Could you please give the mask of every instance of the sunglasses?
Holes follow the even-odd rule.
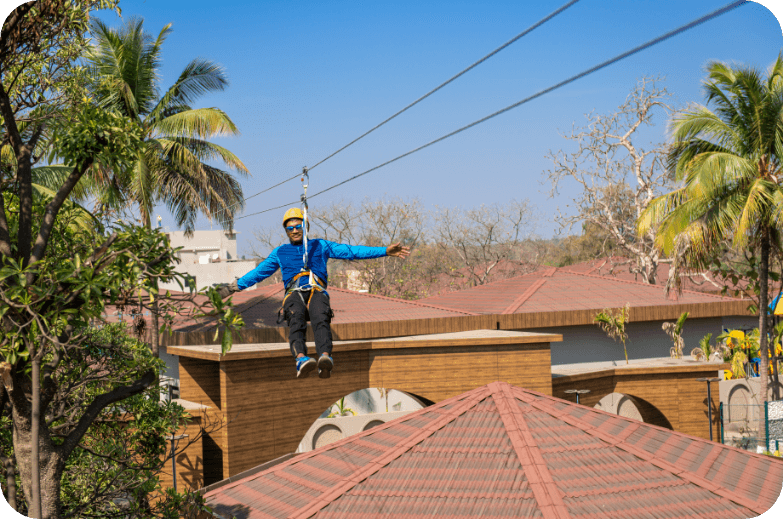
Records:
[[[301,224],[299,224],[295,226],[287,226],[285,227],[288,232],[291,232],[295,230],[299,230],[302,229],[303,225]]]

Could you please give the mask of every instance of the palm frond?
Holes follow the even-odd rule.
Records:
[[[31,171],[33,182],[45,189],[53,194],[47,196],[53,196],[65,182],[73,170],[73,167],[62,165],[51,165],[47,166],[35,167]],[[74,188],[69,196],[72,201],[83,203],[87,199],[90,192],[90,182],[89,175],[84,175]]]
[[[223,111],[216,108],[202,108],[183,111],[155,121],[150,127],[157,134],[169,137],[189,137],[202,139],[219,136],[232,136],[239,135],[239,131],[234,123]]]
[[[225,148],[213,143],[204,140],[192,138],[170,138],[155,139],[161,143],[161,148],[171,149],[175,146],[181,146],[188,150],[194,158],[202,162],[207,162],[216,160],[220,160],[228,166],[238,172],[243,176],[249,176],[247,168],[237,156]]]
[[[70,215],[73,217],[68,222],[69,227],[80,230],[93,231],[99,223],[90,211],[81,205],[71,200],[66,200],[62,207],[66,210],[71,209]],[[32,186],[35,196],[43,198],[47,200],[54,198],[58,192],[42,184],[33,183]]]
[[[211,61],[201,58],[196,58],[185,67],[177,80],[164,94],[151,112],[151,119],[156,122],[170,105],[189,105],[206,93],[224,90],[228,85],[228,80],[223,67]]]

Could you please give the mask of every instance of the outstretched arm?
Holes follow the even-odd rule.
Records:
[[[390,245],[386,249],[386,255],[394,257],[405,258],[410,254],[410,247],[402,246],[400,242]]]
[[[237,280],[229,284],[225,284],[218,287],[217,291],[221,299],[225,299],[235,292],[243,290],[262,281],[276,272],[279,267],[279,260],[275,249],[267,258],[254,269]]]
[[[267,258],[254,269],[240,278],[237,282],[237,286],[238,290],[243,290],[252,286],[262,281],[273,274],[279,269],[280,265],[277,253],[277,249],[274,249]]]

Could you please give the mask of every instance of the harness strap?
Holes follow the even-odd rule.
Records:
[[[304,270],[294,276],[288,284],[286,288],[286,292],[282,302],[279,314],[283,311],[287,300],[294,292],[298,292],[301,298],[301,292],[309,290],[311,292],[307,302],[302,298],[303,301],[308,308],[315,291],[323,292],[326,288],[325,283],[316,275],[312,271]],[[304,276],[309,276],[309,280],[307,285],[300,286],[296,286],[295,283]]]

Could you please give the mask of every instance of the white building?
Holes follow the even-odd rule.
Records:
[[[186,237],[183,231],[166,232],[171,244],[172,248],[183,247],[176,253],[180,262],[175,271],[194,277],[197,290],[220,283],[231,283],[253,269],[258,263],[254,260],[240,260],[237,253],[236,231],[211,230],[209,231],[195,231],[192,237]],[[163,290],[181,290],[176,282],[160,284]]]

